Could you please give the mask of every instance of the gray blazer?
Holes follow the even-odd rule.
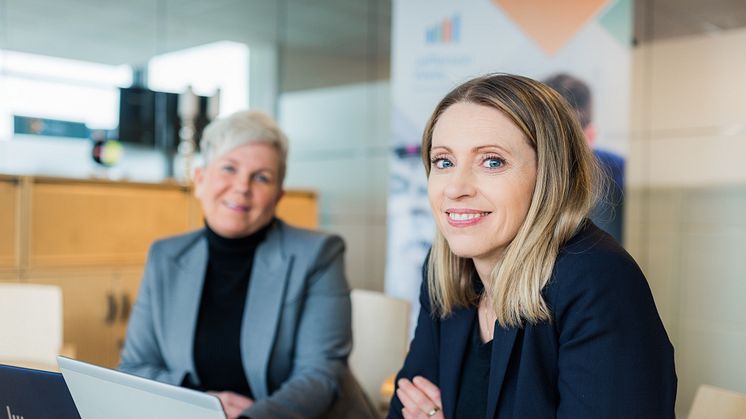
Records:
[[[265,240],[256,250],[240,334],[243,367],[256,401],[244,414],[254,419],[269,418],[369,417],[374,413],[348,369],[347,358],[352,346],[350,297],[343,266],[344,241],[339,237],[291,227],[276,219]],[[121,356],[119,370],[179,386],[187,373],[199,385],[193,357],[194,336],[208,256],[208,245],[202,229],[193,232],[155,242],[150,249],[140,290],[130,318],[125,344]]]

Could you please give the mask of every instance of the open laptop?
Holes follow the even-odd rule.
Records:
[[[151,418],[166,419],[225,419],[224,411],[218,398],[209,394],[159,382],[59,356],[58,364],[82,419],[98,419],[102,418],[113,419]]]
[[[72,419],[80,419],[78,412],[61,374],[57,373],[0,364],[0,418],[17,419],[45,419],[49,418]]]

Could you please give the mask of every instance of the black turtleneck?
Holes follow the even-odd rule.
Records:
[[[220,236],[206,224],[205,233],[208,244],[208,261],[195,333],[194,348],[194,359],[196,371],[201,381],[200,389],[216,391],[232,391],[252,398],[252,393],[242,363],[240,341],[242,320],[256,247],[265,239],[272,222],[250,236],[230,239]]]

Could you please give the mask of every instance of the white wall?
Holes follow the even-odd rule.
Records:
[[[249,67],[249,93],[248,97],[250,109],[262,111],[274,117],[277,110],[278,82],[278,50],[277,46],[273,44],[258,43],[251,45]]]
[[[661,41],[634,51],[634,76],[633,81],[634,103],[632,109],[632,147],[636,148],[637,159],[632,160],[627,182],[660,186],[702,186],[746,182],[746,174],[740,157],[746,155],[746,83],[743,78],[746,73],[746,56],[743,52],[743,46],[746,41],[746,29],[742,29],[699,36]]]
[[[746,165],[742,162],[746,152],[746,81],[746,55],[742,54],[746,39],[746,29],[656,42],[636,49],[634,57],[631,148],[628,163],[626,246],[641,265],[649,280],[660,312],[675,347],[679,387],[677,414],[685,418],[697,386],[707,383],[746,393],[746,363],[743,358],[746,348],[746,256]]]
[[[389,149],[389,83],[384,81],[284,93],[279,98],[279,122],[289,137],[290,145],[286,188],[309,188],[318,191],[320,199],[320,219],[321,229],[342,235],[347,245],[346,262],[348,278],[352,287],[382,291],[385,261],[386,213]]]

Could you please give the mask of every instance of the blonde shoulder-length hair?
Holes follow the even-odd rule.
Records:
[[[447,108],[456,103],[465,102],[489,107],[501,111],[520,129],[537,154],[537,174],[535,187],[526,217],[513,240],[506,249],[500,262],[493,270],[484,292],[491,295],[499,324],[503,327],[521,327],[524,321],[532,323],[551,320],[550,311],[542,296],[542,291],[549,281],[560,247],[575,234],[588,214],[598,194],[599,172],[595,160],[573,111],[559,94],[540,82],[524,77],[505,74],[491,74],[465,82],[447,94],[436,107],[424,130],[422,142],[422,158],[428,177],[430,173],[430,155],[433,131],[440,117]],[[429,295],[435,313],[444,318],[458,308],[476,305],[479,299],[472,282],[475,269],[472,260],[455,256],[441,232],[436,232],[427,268]]]

